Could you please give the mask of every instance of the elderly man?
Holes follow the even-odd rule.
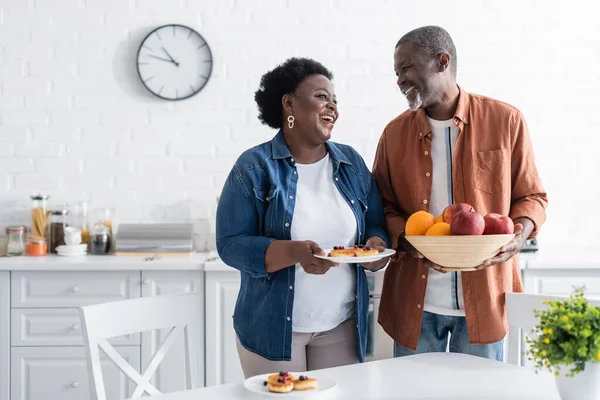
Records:
[[[395,341],[394,354],[400,356],[417,353],[449,350],[499,360],[503,360],[503,341],[507,331],[504,293],[523,290],[517,255],[527,239],[535,237],[544,221],[547,198],[536,169],[528,128],[521,112],[508,104],[486,97],[469,93],[456,84],[457,62],[456,50],[450,35],[441,27],[427,26],[413,30],[402,37],[395,47],[394,64],[398,85],[411,108],[388,123],[380,139],[373,168],[373,173],[383,200],[389,234],[398,251],[396,258],[386,269],[378,322]],[[414,212],[424,209],[437,217],[449,204],[468,203],[482,216],[492,212],[510,216],[515,223],[515,238],[495,257],[485,262],[474,272],[447,272],[421,255],[406,241],[404,232],[407,219]]]

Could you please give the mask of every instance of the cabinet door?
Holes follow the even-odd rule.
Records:
[[[9,298],[10,288],[9,271],[0,271],[0,400],[8,400],[10,395],[9,384],[10,377],[9,374],[10,367],[9,356],[10,347],[9,323],[10,305]]]
[[[243,381],[244,377],[239,360],[236,348],[236,339],[233,327],[233,316],[235,305],[240,287],[240,275],[236,272],[206,272],[206,382],[207,386],[231,383],[238,383]]]
[[[534,293],[558,296],[568,296],[574,293],[574,287],[579,286],[586,286],[586,297],[593,299],[600,299],[600,271],[591,269],[585,270],[581,269],[541,270],[532,270],[526,270],[525,288],[527,293]]]
[[[204,292],[204,276],[202,271],[142,271],[142,297],[155,296],[191,292]],[[152,382],[158,390],[164,393],[185,390],[185,357],[184,338],[182,334],[170,349],[152,378]],[[142,333],[142,370],[145,370],[152,358],[163,342],[170,329],[163,329]],[[204,335],[192,339],[198,344],[199,349],[204,349]],[[201,319],[204,320],[204,304],[198,304],[198,311],[201,315]],[[204,370],[199,382],[204,383]]]
[[[45,308],[68,307],[79,307],[85,305],[135,298],[140,296],[139,271],[29,271],[25,272],[13,272],[11,282],[12,308]]]
[[[87,373],[85,347],[15,347],[12,349],[11,400],[85,400],[90,399],[89,381]],[[130,398],[136,386],[112,361],[105,357],[101,359],[104,383],[108,399],[121,399]],[[114,347],[133,368],[139,371],[139,347],[134,346]]]

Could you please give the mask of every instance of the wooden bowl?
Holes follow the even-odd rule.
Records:
[[[513,238],[515,234],[505,234],[503,235],[485,235],[471,236],[467,235],[463,236],[459,235],[453,236],[406,236],[406,238],[424,257],[448,270],[462,270],[460,271],[472,270],[486,260],[492,258],[497,255],[501,247],[509,243]]]

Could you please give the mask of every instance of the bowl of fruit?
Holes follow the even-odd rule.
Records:
[[[514,223],[510,217],[492,213],[483,216],[475,211],[468,203],[457,203],[449,206],[437,217],[425,211],[419,211],[412,214],[407,221],[405,231],[407,241],[426,258],[448,270],[469,271],[480,265],[486,260],[492,258],[498,254],[501,248],[509,243],[514,238]]]

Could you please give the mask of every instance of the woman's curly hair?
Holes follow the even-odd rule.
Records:
[[[258,106],[259,113],[258,118],[264,124],[275,129],[280,129],[283,125],[283,120],[282,116],[283,106],[281,100],[284,95],[289,93],[293,93],[301,82],[310,75],[320,74],[331,80],[333,79],[333,74],[319,62],[306,58],[290,58],[262,76],[259,88],[255,93],[255,100]]]

